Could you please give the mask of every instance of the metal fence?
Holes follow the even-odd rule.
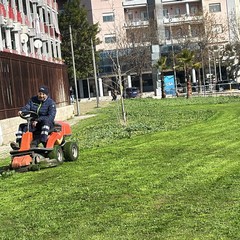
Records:
[[[210,95],[214,96],[227,95],[240,95],[240,90],[238,84],[234,83],[225,83],[221,84],[211,84],[199,86],[192,86],[192,95],[197,96],[202,96],[206,95],[206,96]],[[179,87],[177,88],[179,95],[186,95],[187,91],[187,87]]]
[[[240,96],[240,83],[232,82],[234,83],[226,83],[210,84],[203,86],[205,85],[200,86],[196,85],[192,85],[191,90],[191,95],[194,96],[222,96],[220,95],[229,96]],[[166,95],[169,97],[175,97],[176,95],[176,89],[177,91],[177,95],[180,96],[186,96],[187,94],[187,88],[188,87],[184,86],[179,87],[178,85],[177,89],[173,88],[174,89],[168,89],[168,91],[165,91]]]
[[[44,85],[48,87],[50,92],[50,96],[54,99],[58,107],[65,106],[69,104],[69,84],[67,74],[67,69],[65,65],[52,63],[15,54],[8,53],[4,52],[0,52],[0,119],[4,119],[8,118],[15,117],[20,107],[24,106],[31,96],[36,95],[38,91],[39,85]]]

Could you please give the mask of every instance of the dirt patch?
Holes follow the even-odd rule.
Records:
[[[90,112],[91,112],[95,109],[104,107],[108,106],[111,102],[112,101],[99,101],[99,103],[97,107],[97,102],[93,100],[88,100],[90,101],[80,101],[79,105],[80,115],[84,115],[89,113]],[[75,112],[77,115],[77,106],[75,102]]]

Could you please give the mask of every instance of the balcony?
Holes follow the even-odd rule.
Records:
[[[5,25],[6,23],[6,21],[3,15],[2,17],[0,14],[0,25]]]
[[[168,45],[174,44],[175,45],[179,44],[179,38],[175,38],[171,39],[167,38],[169,39],[166,38],[165,40],[165,44]],[[191,37],[191,41],[194,42],[200,41],[199,40],[199,38],[197,37]]]
[[[12,31],[17,31],[17,32],[21,30],[21,23],[17,22],[15,23],[13,23],[13,27],[14,27]]]
[[[136,20],[134,21],[129,21],[124,23],[124,26],[127,27],[145,27],[149,26],[149,21],[147,20]]]
[[[200,22],[203,18],[203,16],[196,15],[192,15],[182,14],[184,15],[171,16],[170,18],[168,17],[164,17],[163,19],[163,23],[166,24],[166,25],[171,23],[172,24],[176,24],[186,22]]]
[[[164,5],[167,4],[177,4],[179,2],[184,3],[189,2],[187,3],[194,2],[192,3],[198,2],[202,2],[199,0],[162,0],[162,2]]]
[[[127,8],[134,7],[147,6],[147,0],[123,0],[123,4],[122,2],[123,7],[129,7]]]

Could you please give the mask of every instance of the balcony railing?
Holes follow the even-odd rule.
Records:
[[[124,23],[124,26],[127,27],[136,27],[149,26],[149,21],[147,20],[136,20],[134,21],[128,21]]]
[[[182,14],[184,15],[178,15],[169,17],[165,17],[163,18],[163,22],[164,24],[177,23],[188,22],[195,21],[193,22],[200,21],[203,19],[203,16],[196,15],[192,15]]]
[[[147,4],[147,0],[123,0],[123,7],[136,6],[134,5],[138,6],[141,5],[146,6]]]

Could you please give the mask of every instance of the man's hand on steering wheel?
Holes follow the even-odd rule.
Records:
[[[38,122],[37,121],[33,121],[32,124],[33,127],[37,127],[36,126]]]
[[[30,111],[19,111],[18,113],[20,117],[27,120],[27,121],[31,121],[32,122],[37,121],[38,115],[36,112]]]

